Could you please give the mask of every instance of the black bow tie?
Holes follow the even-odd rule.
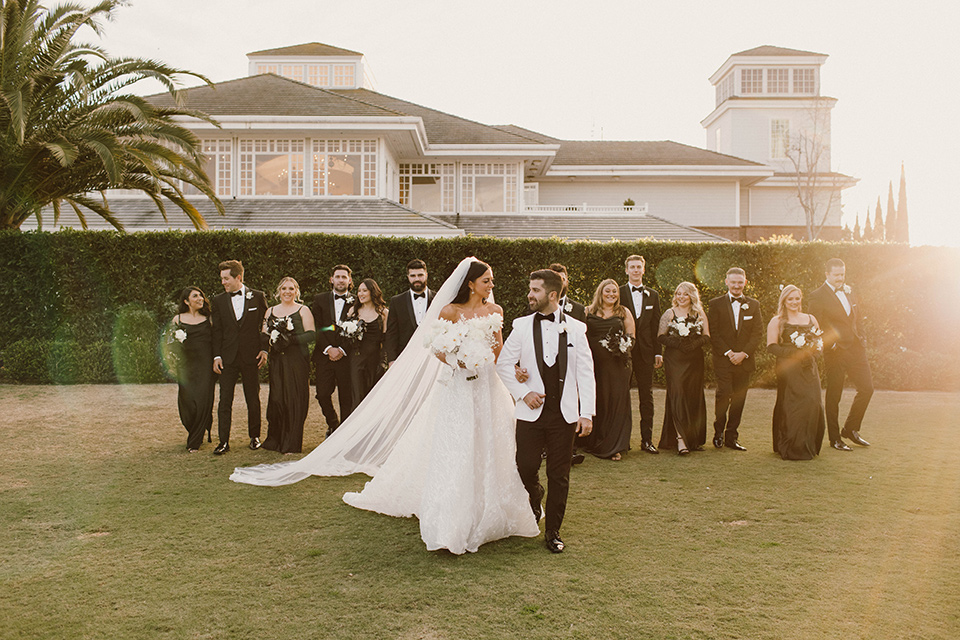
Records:
[[[231,297],[242,295],[243,291],[242,289],[232,292],[229,292]]]
[[[414,293],[413,298],[414,296],[414,300],[421,299],[425,299],[426,295],[426,293]]]
[[[643,288],[642,286],[640,287],[632,286],[631,284],[631,288],[633,292],[643,292]]]
[[[335,299],[340,300],[346,300],[347,296],[347,294],[335,294]]]
[[[552,322],[556,319],[554,313],[547,314],[537,313],[536,316],[537,321],[548,321]]]
[[[742,295],[738,297],[731,297],[731,302],[737,302],[742,304],[743,303],[745,299]]]

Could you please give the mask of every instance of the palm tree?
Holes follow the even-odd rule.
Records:
[[[123,227],[110,210],[104,192],[109,189],[135,189],[150,196],[166,221],[165,199],[180,208],[198,229],[208,227],[201,214],[183,195],[182,187],[190,184],[213,201],[221,215],[224,210],[204,170],[200,143],[196,136],[176,121],[186,115],[213,123],[207,115],[178,107],[155,107],[139,96],[127,92],[129,87],[142,79],[158,80],[175,99],[180,75],[210,81],[200,75],[141,58],[111,58],[99,46],[74,42],[78,30],[87,25],[100,36],[100,25],[123,0],[102,0],[90,9],[71,1],[46,10],[37,0],[0,0],[0,229],[17,229],[32,215],[42,224],[42,210],[50,207],[57,225],[64,202],[71,207],[86,229],[86,210],[100,216],[119,229]]]

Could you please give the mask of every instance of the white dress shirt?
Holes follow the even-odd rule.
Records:
[[[244,310],[246,295],[246,290],[245,285],[241,285],[240,291],[239,295],[231,295],[231,302],[235,315],[236,320],[239,321],[242,317]]]
[[[827,283],[834,292],[837,297],[842,305],[845,311],[846,315],[850,316],[851,312],[851,308],[850,303],[844,291],[842,286],[838,289],[833,288],[829,283]]]
[[[553,366],[557,359],[559,346],[559,334],[556,321],[540,320],[541,332],[541,340],[543,355],[544,364],[549,367]],[[559,314],[559,310],[554,313],[556,318]]]
[[[411,288],[410,292],[416,324],[419,326],[422,321],[427,309],[427,291],[426,287],[423,292],[423,296],[421,298],[417,298],[415,293]]]
[[[346,300],[341,298],[337,298],[338,293],[337,295],[334,291],[335,319],[335,324],[340,325],[343,314],[344,305],[346,304]],[[348,294],[342,294],[345,295],[350,295]]]
[[[634,285],[633,285],[628,282],[628,286],[631,287],[631,294],[633,302],[635,313],[636,318],[638,319],[642,313],[643,307],[643,294],[642,285],[640,285],[641,289],[640,291],[633,290]]]
[[[740,312],[741,308],[741,304],[739,300],[734,300],[732,295],[728,294],[729,298],[730,298],[733,311],[735,330],[739,330]]]

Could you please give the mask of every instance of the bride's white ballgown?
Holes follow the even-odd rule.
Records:
[[[446,382],[438,383],[382,467],[360,493],[346,493],[344,501],[355,507],[399,517],[417,516],[420,520],[421,536],[429,551],[444,548],[454,553],[475,552],[483,543],[515,535],[531,537],[539,535],[539,529],[517,471],[514,409],[513,400],[497,375],[493,364],[487,364],[473,380],[465,370],[459,370]]]

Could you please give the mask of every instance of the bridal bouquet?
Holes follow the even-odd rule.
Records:
[[[362,341],[366,325],[358,317],[340,322],[337,328],[339,334],[346,339],[356,342]]]
[[[474,379],[482,367],[495,361],[493,349],[496,333],[502,328],[503,318],[499,313],[452,322],[439,318],[426,335],[425,344],[434,354],[444,354],[444,358],[449,366],[446,376],[452,375],[454,367],[462,368],[473,374],[467,379]]]
[[[267,322],[269,344],[272,351],[276,353],[282,353],[295,338],[294,327],[291,317],[280,317],[272,316]]]
[[[676,317],[668,324],[668,333],[681,338],[691,336],[695,337],[701,335],[703,326],[701,318],[693,319],[688,316],[683,318]]]
[[[815,327],[796,329],[788,337],[792,345],[799,349],[804,349],[814,351],[822,351],[823,347],[822,331]]]

